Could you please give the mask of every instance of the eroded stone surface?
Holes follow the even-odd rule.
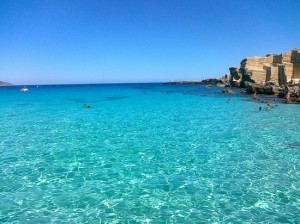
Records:
[[[233,67],[229,68],[230,74],[230,81],[232,85],[239,86],[244,86],[246,82],[260,83],[271,82],[277,85],[280,85],[290,83],[298,83],[300,80],[300,48],[296,48],[296,49],[286,52],[279,54],[267,54],[266,56],[258,57],[249,57],[242,60],[239,67]]]

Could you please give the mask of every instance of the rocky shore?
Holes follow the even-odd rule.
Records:
[[[287,102],[291,102],[300,103],[300,84],[290,84],[278,86],[277,85],[265,84],[263,85],[254,83],[250,83],[246,82],[245,84],[246,88],[246,92],[252,94],[257,94],[272,95],[280,98],[284,98]]]
[[[202,84],[202,81],[173,81],[169,82],[166,82],[162,84],[173,85],[183,85],[198,84]]]
[[[227,81],[231,86],[245,88],[246,92],[252,94],[260,94],[273,95],[281,98],[285,98],[285,102],[300,102],[300,47],[280,54],[268,54],[265,56],[257,57],[249,57],[244,59],[240,62],[240,66],[230,67],[229,69],[229,73],[225,75]]]
[[[287,102],[300,103],[300,48],[294,48],[296,49],[278,54],[268,54],[264,56],[247,57],[240,62],[240,66],[230,67],[229,72],[219,79],[206,79],[199,81],[183,81],[167,82],[163,84],[179,85],[194,84],[215,85],[219,87],[232,87],[241,88],[243,92],[251,94],[260,94],[282,98]],[[226,88],[221,91],[223,93],[232,93],[232,90]]]
[[[190,84],[194,85],[196,84],[203,85],[212,85],[223,84],[225,80],[219,79],[213,78],[215,79],[206,79],[199,81],[176,81],[166,82],[162,84],[175,85],[192,85]]]

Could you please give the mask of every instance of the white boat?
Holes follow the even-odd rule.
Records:
[[[20,89],[20,91],[25,92],[29,91],[30,90],[26,87],[24,87]]]

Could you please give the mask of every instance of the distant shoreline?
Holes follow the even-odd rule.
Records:
[[[124,85],[122,84],[126,85],[129,84],[127,85],[133,84],[131,85],[138,84],[161,84],[165,82],[127,82],[119,83],[115,82],[117,83],[67,83],[49,84],[16,84],[6,83],[10,85],[3,85],[3,87],[6,86],[12,86],[16,87],[25,86],[56,86],[79,85]],[[1,84],[0,87],[2,87]],[[7,82],[2,82],[5,83]]]
[[[15,86],[13,84],[6,82],[4,82],[0,81],[0,87],[9,86]]]
[[[247,82],[245,87],[237,86],[231,86],[225,81],[221,79],[205,79],[201,81],[175,81],[162,83],[169,85],[206,85],[210,87],[214,85],[223,90],[219,91],[223,94],[232,94],[234,89],[239,89],[241,93],[247,94],[249,97],[253,94],[258,95],[252,99],[258,103],[269,103],[270,99],[274,102],[279,103],[300,104],[300,99],[299,94],[300,84],[296,84],[284,85],[280,86],[272,84],[263,84],[265,85],[260,84]]]

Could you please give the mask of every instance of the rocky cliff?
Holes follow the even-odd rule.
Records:
[[[273,83],[279,85],[290,83],[300,83],[300,48],[296,48],[296,49],[286,52],[279,54],[267,54],[266,56],[258,57],[251,57],[243,59],[240,64],[240,67],[233,67],[229,68],[230,74],[230,81],[231,85],[236,86],[245,86],[245,82],[259,83],[267,83],[265,82]]]
[[[12,84],[11,83],[3,82],[0,81],[0,86],[12,86]]]

